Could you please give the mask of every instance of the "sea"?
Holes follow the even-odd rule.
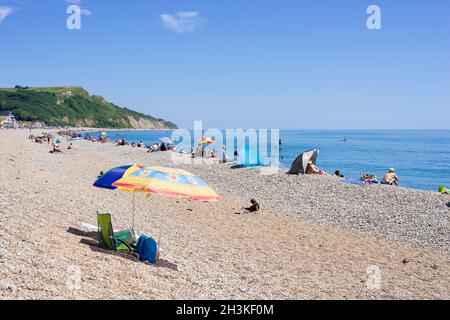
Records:
[[[395,168],[399,176],[401,185],[409,188],[438,191],[440,186],[450,187],[450,130],[280,130],[279,135],[281,140],[280,161],[282,167],[289,168],[298,155],[307,150],[316,149],[320,151],[317,163],[319,168],[330,173],[340,170],[346,177],[359,178],[362,173],[371,173],[381,179],[390,167]],[[157,130],[137,131],[111,131],[107,132],[112,141],[123,137],[130,142],[136,142],[143,141],[147,146],[156,142],[163,137],[171,137],[172,131]],[[232,156],[234,149],[226,151]],[[235,148],[240,149],[242,145]]]

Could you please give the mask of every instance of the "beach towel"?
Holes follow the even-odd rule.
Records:
[[[347,183],[359,185],[363,185],[378,184],[379,182],[375,180],[363,180],[351,178],[349,178],[341,180],[338,182]]]

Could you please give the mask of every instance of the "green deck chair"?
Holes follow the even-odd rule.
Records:
[[[134,252],[135,250],[136,238],[133,230],[129,230],[129,229],[114,233],[111,220],[111,215],[97,212],[97,217],[99,237],[99,242],[106,248],[110,250],[121,251],[125,251]]]

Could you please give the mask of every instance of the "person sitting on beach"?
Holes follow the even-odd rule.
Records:
[[[164,143],[165,142],[163,142],[160,147],[160,151],[167,151],[167,147],[166,146]]]
[[[259,211],[260,207],[260,206],[257,201],[256,201],[253,197],[250,201],[252,205],[250,207],[246,208],[243,208],[248,212],[255,212]]]
[[[194,148],[191,147],[190,152],[191,158],[195,158],[195,152]]]
[[[155,152],[159,150],[159,145],[156,143],[155,143],[149,148],[148,153]]]
[[[325,171],[321,170],[311,161],[309,161],[306,170],[306,174],[311,174],[326,175],[327,173]]]
[[[72,144],[71,142],[67,148],[69,150],[73,149],[72,148]]]
[[[52,147],[54,148],[52,150],[51,153],[60,153],[62,152],[60,148],[60,145],[57,143],[53,143]]]
[[[383,184],[399,186],[399,179],[396,173],[394,168],[390,168],[388,172],[383,178],[381,182],[381,184]]]
[[[341,170],[336,170],[334,174],[336,176],[340,178],[344,178],[344,175],[339,171]]]

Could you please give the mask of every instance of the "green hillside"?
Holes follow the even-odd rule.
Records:
[[[17,87],[13,89],[0,89],[0,112],[5,111],[11,111],[19,121],[42,121],[49,125],[72,126],[81,126],[103,128],[123,128],[146,129],[173,129],[177,127],[174,123],[133,111],[129,109],[120,107],[108,102],[100,96],[90,95],[87,91],[80,87]]]

